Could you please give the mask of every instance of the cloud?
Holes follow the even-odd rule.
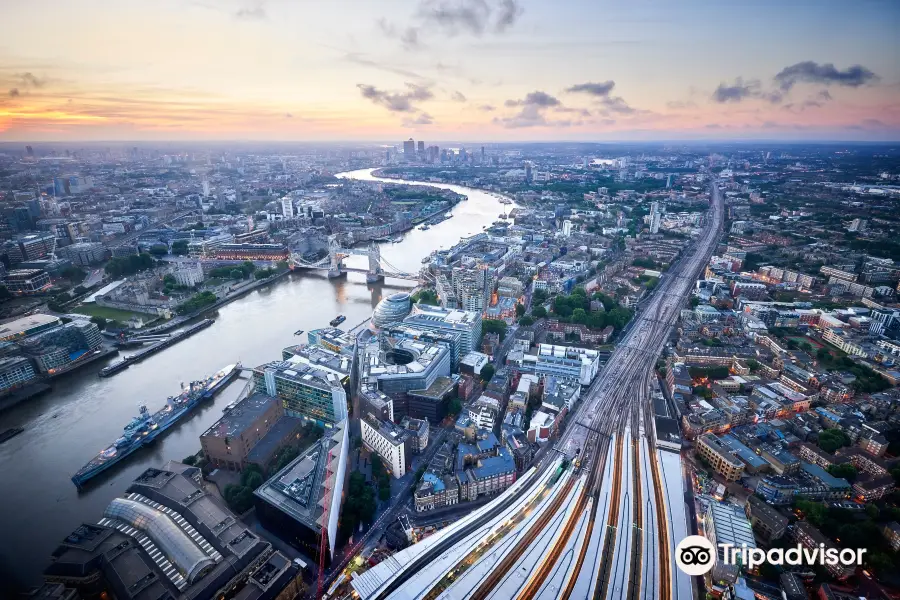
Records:
[[[495,106],[487,104],[483,104],[478,107],[481,111],[487,112],[491,112],[495,110]]]
[[[842,71],[838,69],[831,63],[821,64],[811,61],[805,61],[786,67],[775,76],[774,80],[780,87],[785,92],[791,89],[797,83],[809,83],[825,85],[836,85],[850,87],[857,87],[879,81],[879,77],[869,69],[859,64],[850,67]]]
[[[705,127],[707,129],[721,129],[721,125],[717,123],[706,124]]]
[[[446,34],[452,36],[467,33],[476,36],[481,36],[490,29],[501,34],[514,25],[524,11],[519,0],[423,0],[418,7],[417,16],[422,22],[436,26]]]
[[[883,121],[876,119],[871,118],[867,118],[862,121],[863,125],[874,128],[883,128],[887,126]]]
[[[410,83],[406,83],[408,90],[405,92],[390,92],[378,89],[374,86],[366,84],[356,84],[364,98],[368,99],[392,112],[415,113],[418,109],[412,103],[418,101],[425,101],[434,97],[433,93],[428,87]]]
[[[501,32],[514,25],[516,20],[521,16],[524,10],[517,0],[501,0],[497,19],[494,27],[497,32]]]
[[[556,112],[561,113],[574,113],[579,115],[583,117],[590,117],[591,115],[590,110],[583,108],[569,107],[559,106],[552,109]]]
[[[817,98],[822,101],[828,101],[832,100],[832,97],[830,93],[827,89],[823,89],[825,90],[821,90],[817,95]]]
[[[285,118],[293,118],[293,115],[290,113],[285,113]]]
[[[742,78],[738,77],[733,84],[729,85],[722,83],[717,87],[712,96],[715,101],[719,103],[724,103],[733,102],[737,103],[747,98],[758,98],[761,92],[759,80],[751,80],[745,83]]]
[[[561,102],[556,98],[542,91],[535,91],[526,95],[526,97],[522,100],[507,100],[504,105],[508,107],[523,106],[527,106],[531,105],[544,108],[562,105]]]
[[[239,19],[246,20],[263,20],[267,18],[267,12],[262,2],[257,2],[254,6],[241,8],[234,13],[234,16]]]
[[[399,28],[382,17],[377,22],[379,29],[388,37],[394,39],[398,39],[404,48],[409,49],[421,48],[423,45],[419,37],[419,30],[411,26],[404,28]]]
[[[632,107],[622,98],[618,96],[609,96],[602,98],[601,103],[603,107],[603,112],[606,114],[612,113],[613,114],[633,114],[638,110]]]
[[[8,91],[8,95],[11,97],[18,97],[20,96],[20,92],[18,88],[13,88]]]
[[[600,83],[596,83],[590,82],[574,85],[564,90],[569,93],[586,93],[591,95],[604,97],[608,96],[615,86],[615,81],[610,80]]]
[[[451,99],[457,102],[467,102],[467,97],[466,99],[465,95],[458,91],[454,91],[451,96]]]
[[[427,113],[421,111],[415,118],[409,119],[405,119],[402,124],[407,127],[418,125],[429,125],[433,124],[433,118]]]
[[[18,74],[18,78],[21,82],[24,87],[41,88],[46,84],[47,80],[45,79],[40,79],[30,72],[26,72],[24,73]]]
[[[557,112],[577,112],[581,109],[570,109],[563,106],[559,99],[542,91],[535,91],[526,95],[524,99],[518,100],[508,100],[503,104],[508,107],[522,107],[519,112],[511,116],[494,118],[493,122],[508,128],[520,128],[538,126],[570,126],[572,121],[548,121],[545,116],[544,111],[548,109],[552,109]]]

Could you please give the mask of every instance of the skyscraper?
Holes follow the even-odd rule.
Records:
[[[650,233],[654,234],[658,233],[660,225],[661,219],[661,214],[658,202],[654,202],[651,204],[650,217]]]
[[[404,156],[405,160],[410,160],[415,153],[415,141],[411,138],[403,143]]]
[[[526,161],[524,165],[525,167],[525,178],[526,182],[531,182],[533,177],[532,170],[532,164],[530,161]]]
[[[282,212],[285,219],[289,219],[294,217],[294,207],[292,199],[288,196],[281,198]]]
[[[425,150],[425,142],[420,140],[417,144],[417,151],[420,156],[424,156]]]

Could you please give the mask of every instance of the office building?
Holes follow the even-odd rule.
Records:
[[[451,355],[451,371],[456,371],[458,367],[458,357],[464,344],[462,331],[453,330],[438,330],[421,328],[405,323],[388,327],[382,330],[383,334],[394,340],[404,339],[418,341],[436,345],[440,345],[448,348]]]
[[[250,600],[277,600],[285,590],[295,594],[303,589],[299,567],[239,521],[215,495],[208,493],[199,485],[199,469],[178,463],[170,463],[163,469],[147,469],[129,487],[125,497],[116,498],[107,506],[98,524],[81,524],[61,542],[44,574],[47,583],[62,583],[77,590],[81,596],[130,600],[190,598],[196,600],[214,600],[229,585],[232,597]]]
[[[337,328],[331,327],[319,328],[321,329],[310,330],[307,334],[308,344],[321,347],[336,353],[352,352],[355,345],[355,340],[353,336],[347,332]],[[284,356],[285,360],[290,356]]]
[[[372,319],[372,323],[376,328],[381,328],[398,324],[410,313],[411,309],[410,294],[403,292],[399,292],[382,299],[375,308]]]
[[[403,150],[404,160],[409,161],[413,159],[415,155],[415,141],[411,138],[408,140],[403,142]]]
[[[91,242],[81,242],[65,246],[59,249],[57,253],[60,257],[70,260],[74,265],[83,266],[90,266],[104,261],[108,257],[108,252],[103,244]]]
[[[736,457],[732,452],[731,448],[720,442],[718,438],[711,434],[703,434],[697,440],[697,445],[696,449],[699,455],[706,460],[715,471],[719,473],[729,481],[736,481],[743,475],[745,464]]]
[[[327,428],[331,427],[347,418],[348,412],[348,392],[351,357],[333,352],[317,346],[300,346],[297,354],[285,360],[268,363],[255,368],[252,375],[254,391],[278,397],[282,401],[285,414]]]
[[[417,142],[417,152],[420,157],[424,157],[425,149],[425,142],[421,140]]]
[[[594,350],[570,346],[565,346],[549,344],[539,344],[536,354],[525,353],[521,350],[515,350],[509,353],[507,363],[518,368],[521,372],[535,374],[540,378],[553,377],[562,382],[578,383],[585,386],[590,385],[600,369],[600,353]]]
[[[361,417],[360,424],[363,443],[366,448],[377,454],[384,460],[386,467],[395,478],[401,478],[407,471],[410,464],[411,446],[410,439],[411,435],[409,431],[390,422],[376,419],[369,415]]]
[[[319,561],[323,526],[326,532],[324,563],[329,566],[334,555],[340,510],[347,464],[349,442],[346,421],[341,421],[323,437],[277,473],[254,492],[254,503],[257,515],[262,525],[298,549],[315,562]]]
[[[453,359],[454,364],[458,364],[460,357],[476,349],[482,335],[482,320],[480,312],[451,309],[446,309],[429,305],[417,304],[410,315],[402,322],[419,329],[455,332],[459,332],[461,344]]]
[[[420,391],[430,398],[446,387],[438,378],[449,378],[451,361],[450,349],[442,344],[435,344],[420,340],[389,338],[385,336],[377,336],[372,338],[363,350],[360,368],[360,386],[362,390],[378,390],[392,398],[395,420],[407,416],[435,420],[436,413],[422,414],[410,400],[410,391]]]
[[[243,470],[248,464],[247,458],[253,448],[263,439],[284,413],[283,403],[277,398],[259,393],[254,393],[225,411],[222,417],[200,436],[201,447],[205,456],[214,467],[237,471]],[[299,428],[300,419],[293,419]]]
[[[282,211],[283,217],[286,219],[292,219],[295,215],[293,199],[288,196],[285,196],[280,200]]]
[[[508,276],[500,279],[498,283],[497,292],[500,297],[519,298],[521,297],[524,291],[524,285],[517,277]]]
[[[24,353],[32,358],[41,373],[53,374],[61,367],[79,359],[84,355],[102,345],[102,339],[99,329],[94,323],[83,321],[75,321],[42,332],[27,338],[20,343]]]
[[[3,280],[3,284],[10,293],[21,295],[28,295],[48,290],[51,286],[50,277],[46,272],[40,269],[14,269],[7,272]]]
[[[16,357],[6,357],[0,358],[0,393],[5,392],[24,385],[35,379],[36,376],[30,360],[26,358],[20,356]]]
[[[41,313],[31,315],[0,324],[0,341],[8,341],[20,339],[29,336],[54,328],[60,325],[61,321],[58,317]]]
[[[424,452],[428,446],[429,436],[429,419],[419,419],[408,417],[404,417],[400,425],[405,429],[410,432],[410,448],[414,454],[418,454]]]
[[[740,565],[730,564],[725,564],[724,550],[720,545],[728,544],[740,548],[745,546],[749,549],[756,548],[756,544],[751,525],[740,507],[726,503],[710,502],[704,515],[703,520],[705,537],[717,548],[719,558],[710,573],[713,583],[734,584],[739,574]]]
[[[573,228],[572,220],[565,219],[562,224],[562,235],[566,237],[571,236]]]
[[[476,465],[457,474],[460,484],[460,499],[474,500],[481,496],[498,494],[514,483],[516,479],[515,462],[509,451],[505,448],[500,448],[496,455],[476,459]]]

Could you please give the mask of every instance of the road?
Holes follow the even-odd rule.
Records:
[[[362,598],[496,598],[641,598],[646,594],[667,600],[682,597],[669,555],[671,539],[667,530],[672,510],[684,508],[667,506],[656,456],[649,383],[656,361],[697,278],[707,263],[722,230],[723,207],[720,190],[711,184],[711,205],[703,232],[668,270],[667,275],[646,301],[601,372],[570,417],[567,426],[554,449],[540,451],[529,483],[500,498],[450,527],[424,549],[399,555],[392,565],[363,574],[354,586]],[[562,467],[561,477],[543,476]],[[560,489],[567,501],[558,501]]]

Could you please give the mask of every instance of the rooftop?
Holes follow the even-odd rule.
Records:
[[[222,417],[200,437],[233,438],[238,437],[253,424],[275,404],[280,402],[277,398],[261,393],[254,393],[238,403],[231,409],[224,413]]]
[[[22,335],[31,330],[40,327],[46,327],[60,323],[59,317],[39,313],[0,324],[0,339],[7,339],[16,336]]]

